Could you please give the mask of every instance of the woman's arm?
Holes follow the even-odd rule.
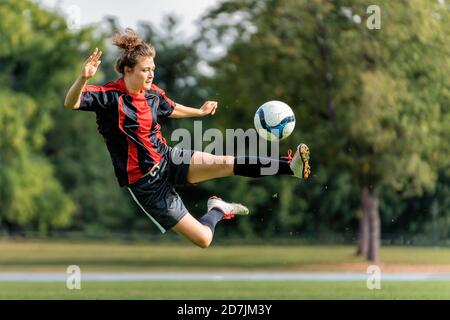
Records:
[[[71,87],[68,92],[65,99],[64,106],[66,108],[74,109],[78,109],[80,105],[80,98],[83,90],[87,83],[88,79],[84,78],[80,76],[77,79]]]
[[[103,53],[96,48],[89,58],[87,59],[85,63],[81,74],[74,83],[69,90],[65,98],[64,107],[72,109],[78,109],[80,105],[80,98],[83,90],[86,85],[88,80],[96,73],[101,62],[100,58]]]
[[[210,114],[214,115],[217,108],[217,102],[215,101],[207,101],[199,108],[193,108],[189,107],[176,103],[176,106],[173,111],[169,117],[172,118],[179,118],[198,117],[202,117]]]

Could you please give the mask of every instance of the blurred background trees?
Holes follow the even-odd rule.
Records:
[[[426,243],[437,243],[450,237],[449,87],[449,6],[441,1],[374,1],[381,9],[381,29],[367,29],[367,1],[359,0],[324,1],[234,0],[223,2],[203,17],[200,35],[194,42],[180,37],[177,19],[167,15],[163,28],[158,33],[151,23],[143,22],[137,31],[145,40],[153,43],[157,50],[155,83],[165,89],[171,98],[187,105],[198,106],[206,99],[217,99],[221,105],[215,116],[204,120],[202,129],[252,128],[255,109],[267,100],[283,100],[292,107],[297,117],[296,131],[280,145],[282,152],[302,141],[311,146],[313,174],[307,184],[291,178],[268,177],[261,180],[236,177],[210,181],[196,186],[179,188],[183,199],[194,215],[201,215],[206,209],[206,199],[213,194],[248,205],[253,214],[247,219],[239,219],[216,230],[243,238],[313,238],[317,241],[343,240],[358,243],[358,253],[376,262],[380,238],[387,242],[414,236]],[[115,232],[158,232],[117,185],[108,154],[95,127],[94,115],[64,110],[62,104],[67,89],[78,74],[81,64],[92,48],[103,47],[105,52],[101,73],[93,81],[100,83],[115,80],[119,75],[113,71],[115,50],[109,42],[114,32],[123,28],[115,17],[108,17],[98,26],[69,31],[60,13],[47,10],[28,0],[8,1],[0,3],[0,98],[0,228],[6,231],[37,230],[43,235],[57,229],[81,231],[88,234]],[[170,132],[177,127],[193,129],[193,120],[170,120],[163,123],[163,133],[170,144]],[[210,73],[201,72],[200,64],[208,64]]]
[[[448,122],[442,120],[448,117],[448,56],[448,8],[439,2],[411,1],[380,2],[383,14],[383,27],[379,30],[369,30],[366,25],[368,3],[361,1],[228,1],[211,13],[203,26],[207,44],[216,45],[225,37],[235,38],[224,58],[213,63],[218,73],[212,83],[226,104],[240,106],[234,109],[235,119],[248,106],[258,105],[270,99],[283,100],[293,107],[299,119],[297,133],[290,138],[290,144],[303,140],[312,147],[314,172],[325,175],[327,181],[339,179],[352,187],[338,185],[332,190],[323,187],[318,176],[313,174],[312,181],[302,185],[297,183],[276,183],[281,195],[276,218],[282,220],[292,228],[301,227],[301,213],[313,215],[315,210],[323,211],[323,216],[337,213],[336,218],[348,217],[351,212],[360,212],[359,243],[358,253],[377,261],[381,228],[379,210],[380,192],[393,193],[402,200],[434,189],[440,166],[448,155]],[[317,191],[321,204],[316,207],[311,206],[311,189],[322,188],[323,192]],[[247,127],[255,109],[249,106],[239,125]],[[261,182],[267,191],[272,181],[266,180]],[[237,25],[227,25],[224,21],[239,21]],[[343,203],[358,205],[347,209]],[[292,219],[287,218],[286,214],[294,215]],[[336,200],[339,204],[329,208]],[[239,30],[246,25],[248,30]],[[253,92],[259,93],[255,99]]]

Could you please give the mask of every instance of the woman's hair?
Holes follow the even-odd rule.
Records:
[[[155,48],[150,44],[143,42],[135,32],[131,28],[127,28],[123,34],[119,33],[116,34],[113,39],[113,44],[122,49],[120,55],[115,64],[115,68],[119,73],[124,74],[124,70],[125,66],[132,68],[136,65],[140,57],[149,57],[154,58],[156,54]]]

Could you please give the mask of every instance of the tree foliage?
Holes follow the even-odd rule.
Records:
[[[271,222],[282,226],[284,221],[290,221],[282,228],[308,228],[302,222],[314,220],[305,217],[322,212],[325,217],[336,216],[336,221],[345,221],[344,225],[336,224],[341,229],[358,215],[359,192],[365,187],[376,200],[381,190],[394,193],[399,197],[418,196],[434,188],[438,173],[448,155],[448,90],[449,79],[447,70],[449,61],[448,40],[448,7],[438,2],[418,1],[377,1],[382,13],[382,26],[380,30],[369,30],[366,26],[368,2],[359,0],[335,1],[263,1],[238,0],[225,2],[204,18],[202,43],[216,46],[230,38],[234,39],[223,57],[211,62],[217,74],[212,83],[213,90],[221,92],[221,100],[230,113],[219,120],[225,125],[248,127],[256,107],[267,100],[280,99],[291,105],[297,116],[297,129],[287,143],[294,145],[302,140],[311,146],[314,175],[308,185],[285,182],[275,184],[280,194],[293,193],[297,197],[284,195]],[[269,190],[273,180],[257,181]],[[288,218],[284,213],[288,212],[296,217]]]

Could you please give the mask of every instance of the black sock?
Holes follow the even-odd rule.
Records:
[[[270,174],[262,174],[262,168],[269,168],[278,165],[278,171],[272,175],[292,175],[294,174],[290,168],[288,160],[282,159],[276,159],[256,157],[250,157],[247,156],[243,157],[235,157],[234,161],[233,174],[237,175],[249,177],[262,177]],[[261,160],[265,163],[264,165]]]
[[[221,210],[213,208],[204,215],[199,220],[200,223],[207,226],[211,229],[213,235],[214,235],[215,227],[218,222],[223,219],[224,214]]]

